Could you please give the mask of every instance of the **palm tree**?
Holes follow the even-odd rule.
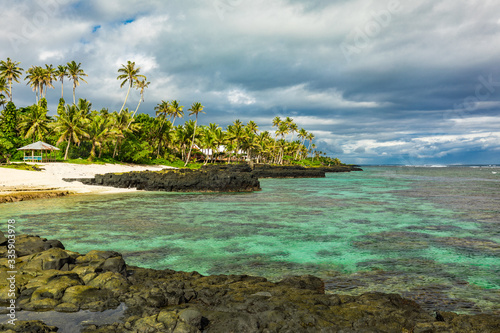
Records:
[[[174,126],[175,120],[178,117],[182,118],[184,115],[183,106],[180,106],[178,101],[177,100],[173,100],[170,104],[170,106],[168,109],[168,113],[173,120],[172,121],[172,126]]]
[[[144,90],[149,87],[150,81],[149,83],[145,77],[143,80],[137,80],[134,82],[135,88],[139,90],[140,92],[140,97],[138,105],[135,111],[133,112],[132,117],[134,117],[137,112],[142,101],[144,101]]]
[[[61,99],[63,99],[64,87],[64,78],[68,76],[68,67],[64,65],[58,65],[58,67],[54,74],[55,74],[61,83]]]
[[[79,82],[80,80],[86,83],[88,83],[82,78],[85,76],[89,76],[79,67],[81,67],[81,63],[75,64],[77,63],[73,60],[72,62],[68,62],[67,64],[68,72],[68,76],[70,80],[73,80],[73,103],[76,104],[76,100],[75,93],[76,87],[80,84]]]
[[[301,141],[296,153],[295,159],[298,159],[300,150],[301,148],[304,144],[304,142],[308,134],[304,128],[301,128],[298,133],[298,137]]]
[[[4,79],[8,82],[9,88],[8,96],[10,97],[10,101],[12,102],[12,81],[19,83],[19,79],[22,73],[23,69],[17,66],[21,63],[19,62],[13,61],[9,58],[7,58],[7,61],[0,61],[0,78]]]
[[[197,121],[199,112],[200,113],[205,113],[203,110],[204,106],[200,103],[198,102],[194,102],[189,110],[190,112],[189,116],[193,115],[197,116],[195,121],[193,135],[188,155],[187,156],[186,161],[184,166],[187,166],[188,162],[189,162],[192,150],[193,144],[194,146],[194,141],[196,133]]]
[[[123,80],[120,86],[121,89],[129,81],[129,85],[125,100],[119,112],[120,114],[124,108],[126,103],[132,86],[134,82],[140,78],[146,79],[145,75],[139,75],[140,67],[135,68],[135,62],[128,61],[126,66],[122,64],[122,68],[118,69],[118,72],[123,74],[118,75],[117,80]]]
[[[169,115],[171,107],[170,106],[170,102],[162,100],[154,109],[156,110],[156,116],[160,119],[160,123],[157,127],[157,136],[158,140],[157,151],[157,158],[159,158],[160,154],[161,146],[163,135],[163,131],[164,125],[166,118],[167,115]]]
[[[75,104],[71,105],[65,105],[65,106],[56,117],[56,121],[53,126],[55,131],[59,133],[60,136],[56,144],[59,144],[64,141],[67,141],[67,145],[64,157],[64,160],[67,160],[70,144],[71,146],[72,141],[75,143],[79,143],[81,138],[88,137],[88,133],[85,130],[85,126],[88,121],[88,119],[84,116],[84,112]]]
[[[115,146],[113,154],[113,159],[119,152],[121,147],[122,141],[126,136],[137,128],[135,125],[130,126],[130,123],[133,123],[134,119],[132,116],[132,112],[129,112],[127,108],[123,113],[118,113],[114,112],[113,115],[114,119],[112,125],[116,139]]]
[[[38,141],[43,141],[45,136],[50,130],[49,126],[50,120],[46,115],[48,111],[42,107],[38,105],[33,105],[30,109],[30,111],[24,114],[19,125],[25,139],[32,138],[33,142]]]
[[[103,143],[107,140],[111,132],[110,128],[110,124],[109,117],[100,114],[96,114],[91,117],[90,122],[87,128],[88,137],[92,144],[92,147],[90,153],[89,160],[92,161],[96,156],[96,147],[101,147]],[[101,148],[99,156],[102,152]]]
[[[9,93],[5,78],[1,77],[0,78],[0,98],[1,104],[4,108],[6,103],[4,92],[8,95],[6,96],[9,97]]]
[[[285,138],[284,140],[286,133],[287,135],[289,131],[289,127],[287,123],[286,122],[282,122],[279,126],[276,132],[277,135],[281,135],[280,146],[280,152],[278,155],[278,162],[279,164],[283,164],[283,159],[285,143],[286,143]]]
[[[277,128],[276,132],[275,130],[275,135],[273,149],[273,154],[275,154],[275,163],[277,159],[277,155],[275,151],[276,149],[276,145],[278,133],[278,130],[281,123],[283,122],[279,116],[277,116],[273,119],[272,124],[272,126]]]
[[[308,133],[307,137],[306,138],[308,141],[309,139],[309,144],[308,151],[310,151],[313,145],[312,142],[313,141],[315,137],[313,133]],[[312,150],[311,152],[311,158],[312,156]]]
[[[56,71],[53,67],[52,65],[44,65],[47,67],[44,69],[42,69],[42,80],[43,84],[45,87],[45,91],[41,90],[43,97],[41,98],[46,98],[46,93],[47,87],[54,88],[52,82],[57,79],[56,78]]]
[[[26,71],[27,75],[26,74],[25,80],[29,80],[28,81],[27,85],[31,86],[36,95],[36,103],[38,104],[39,101],[42,97],[41,91],[43,86],[43,68],[39,66],[32,66]]]
[[[249,121],[246,126],[249,130],[251,132],[254,134],[257,134],[258,129],[258,125],[253,121]]]
[[[238,155],[240,151],[240,148],[242,143],[247,137],[247,133],[246,133],[242,123],[239,119],[236,119],[233,123],[233,124],[228,126],[227,130],[228,134],[228,139],[235,142],[236,144],[236,149],[235,154]]]

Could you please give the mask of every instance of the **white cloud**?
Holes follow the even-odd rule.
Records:
[[[244,92],[239,90],[233,89],[227,93],[227,97],[228,101],[232,104],[237,104],[250,105],[255,103],[256,101],[255,99]]]

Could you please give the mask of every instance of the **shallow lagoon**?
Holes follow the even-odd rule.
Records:
[[[123,254],[128,264],[158,269],[195,270],[203,274],[253,274],[275,279],[292,274],[311,274],[323,277],[330,292],[358,294],[373,290],[398,293],[415,300],[430,310],[451,310],[465,313],[500,312],[500,168],[451,167],[447,168],[369,167],[365,171],[342,174],[328,174],[326,179],[261,179],[262,192],[241,194],[180,194],[156,192],[141,192],[110,195],[87,195],[5,204],[1,205],[0,216],[4,221],[15,217],[18,231],[61,240],[67,249],[83,253],[94,249],[119,251]]]

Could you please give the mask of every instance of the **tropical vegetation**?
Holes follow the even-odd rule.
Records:
[[[0,62],[0,104],[3,109],[0,114],[0,160],[19,159],[23,156],[16,148],[40,140],[61,148],[60,159],[67,160],[82,158],[91,161],[125,162],[151,164],[166,164],[178,166],[197,165],[201,163],[230,163],[247,160],[258,163],[318,165],[325,164],[341,164],[340,160],[325,157],[323,153],[315,150],[314,134],[298,127],[291,117],[275,117],[272,122],[273,131],[261,131],[254,121],[243,122],[237,119],[224,128],[215,123],[200,125],[197,120],[205,111],[201,102],[193,102],[188,110],[190,119],[176,125],[176,120],[185,118],[184,108],[178,100],[160,101],[155,108],[155,114],[137,113],[144,98],[144,94],[150,83],[133,61],[129,61],[118,69],[117,80],[121,81],[120,87],[127,85],[127,92],[121,110],[94,110],[91,103],[85,99],[76,99],[76,88],[87,74],[83,70],[80,63],[72,61],[64,65],[33,66],[26,70],[24,78],[35,93],[35,104],[18,109],[12,101],[12,82],[19,82],[23,70],[18,63],[9,59]],[[54,88],[54,81],[61,82],[61,96],[55,116],[49,116],[46,99],[48,88]],[[126,107],[130,91],[134,87],[140,92],[139,102],[133,111]],[[64,78],[72,80],[73,94],[73,103],[67,104],[64,99]]]

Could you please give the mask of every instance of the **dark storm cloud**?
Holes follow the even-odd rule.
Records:
[[[271,130],[271,120],[276,116],[291,116],[302,127],[316,135],[318,148],[347,162],[360,163],[455,163],[466,156],[490,163],[488,152],[498,156],[500,133],[498,125],[500,98],[500,21],[497,14],[500,7],[496,2],[454,1],[376,1],[364,0],[342,1],[321,1],[280,0],[271,2],[240,0],[189,1],[158,1],[114,0],[102,1],[53,0],[41,2],[26,1],[4,4],[5,33],[0,40],[5,47],[0,50],[0,59],[15,58],[26,70],[29,66],[50,63],[55,65],[72,60],[82,63],[90,81],[77,89],[77,95],[91,99],[95,107],[120,108],[125,93],[116,78],[118,68],[128,60],[136,61],[152,85],[145,93],[146,102],[141,105],[141,111],[152,114],[154,106],[162,99],[178,99],[187,108],[192,102],[202,101],[208,113],[199,119],[202,123],[217,122],[225,126],[235,119],[256,120],[262,130]],[[14,96],[19,105],[33,103],[34,95],[24,84],[15,86]],[[55,106],[58,96],[54,91],[49,98],[49,105]],[[136,93],[130,97],[130,107],[139,100]],[[15,44],[11,40],[14,35],[22,37]],[[41,7],[53,6],[48,12]]]

